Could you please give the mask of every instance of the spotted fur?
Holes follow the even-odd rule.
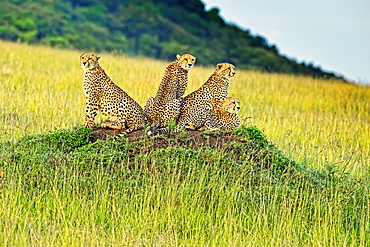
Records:
[[[101,56],[91,53],[85,53],[80,56],[81,67],[82,67],[84,71],[83,89],[86,99],[86,112],[84,124],[85,127],[92,128],[95,123],[95,118],[99,110],[107,118],[107,122],[102,123],[100,127],[118,129],[122,129],[124,134],[143,128],[145,119],[143,110],[140,105],[110,79],[105,72],[100,66],[98,62]]]
[[[161,133],[166,133],[167,131],[166,127],[171,120],[177,120],[180,113],[180,109],[182,98],[188,84],[188,72],[194,65],[196,58],[189,54],[175,56],[177,59],[168,65],[166,69],[158,90],[155,97],[150,97],[147,102],[144,108],[144,112],[150,124],[148,134]]]
[[[226,99],[214,105],[213,109],[214,119],[216,123],[217,128],[221,129],[222,130],[232,130],[236,129],[240,127],[240,120],[238,116],[238,112],[240,111],[240,102],[238,99],[231,97],[227,97]]]
[[[181,109],[176,131],[178,131],[186,126],[186,122],[189,117],[194,120],[194,119],[199,118],[199,122],[210,121],[210,120],[211,118],[210,114],[212,110],[215,103],[220,102],[228,97],[228,90],[230,85],[230,81],[235,75],[235,66],[231,64],[227,63],[221,63],[216,66],[216,70],[202,86],[197,90],[191,93],[184,98],[181,105]],[[211,122],[209,122],[208,125],[211,130],[213,128]]]
[[[240,102],[237,98],[227,97],[226,99],[219,102],[213,102],[210,106],[194,107],[190,107],[184,110],[178,122],[178,124],[174,132],[176,133],[184,128],[194,130],[203,128],[210,131],[221,130],[233,130],[240,127],[240,121],[238,115],[240,108]]]

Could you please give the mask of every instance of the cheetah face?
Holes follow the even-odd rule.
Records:
[[[222,109],[226,112],[231,113],[238,113],[240,110],[240,101],[238,99],[231,97],[227,97],[225,100],[221,101],[220,105]]]
[[[220,74],[228,78],[230,78],[234,77],[236,73],[235,70],[235,66],[229,63],[219,63],[221,64],[217,64],[217,66],[216,71]]]
[[[196,60],[196,57],[193,56],[189,54],[185,54],[181,56],[179,55],[176,56],[177,60],[178,61],[180,65],[183,69],[188,71],[193,67]]]
[[[98,66],[99,66],[98,61],[100,58],[100,56],[92,53],[83,53],[80,57],[81,67],[85,70],[93,69],[94,68]]]

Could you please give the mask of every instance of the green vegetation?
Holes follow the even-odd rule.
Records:
[[[83,73],[78,62],[81,51],[0,41],[1,56],[0,81],[0,192],[0,246],[136,246],[140,245],[159,246],[368,246],[370,227],[370,180],[370,138],[370,88],[329,80],[240,70],[237,65],[237,76],[231,81],[230,95],[241,100],[240,116],[245,126],[232,133],[201,133],[205,144],[190,149],[186,132],[181,132],[179,138],[143,137],[137,140],[99,141],[93,143],[89,140],[90,130],[78,127],[83,123],[85,101],[81,86]],[[167,62],[109,54],[102,52],[101,64],[112,79],[143,106],[150,95],[155,95]],[[198,88],[213,73],[214,68],[195,66],[189,75],[187,94]],[[209,147],[215,136],[231,137],[223,148]],[[157,144],[164,140],[167,144],[166,149]]]
[[[206,145],[192,150],[182,141],[173,139],[169,148],[155,148],[152,144],[156,137],[142,137],[136,140],[123,139],[120,143],[113,140],[90,142],[91,130],[77,127],[72,130],[59,130],[43,135],[25,136],[14,142],[5,142],[0,145],[0,240],[1,246],[59,246],[64,245],[73,246],[90,245],[109,246],[121,245],[178,246],[282,246],[365,246],[369,240],[369,186],[331,168],[321,171],[310,169],[304,164],[298,164],[285,156],[267,140],[265,135],[255,127],[243,127],[230,135],[235,139],[221,149],[213,149]]]
[[[46,0],[6,0],[0,2],[0,38],[6,40],[45,44],[55,47],[75,48],[93,52],[109,51],[113,53],[145,56],[167,60],[173,60],[174,54],[190,53],[198,57],[197,64],[214,65],[221,62],[229,62],[234,64],[240,69],[247,69],[263,71],[305,75],[322,78],[341,78],[332,73],[324,72],[321,68],[311,64],[299,63],[281,55],[275,45],[271,45],[262,36],[254,36],[248,31],[227,23],[219,16],[218,9],[204,10],[204,4],[199,0],[111,0],[107,1],[99,0],[88,1],[84,0],[54,1]]]
[[[269,139],[275,142],[284,152],[297,161],[310,163],[315,168],[323,169],[327,166],[335,165],[340,169],[356,176],[370,176],[370,147],[370,100],[370,87],[362,87],[340,81],[316,79],[310,77],[294,76],[240,70],[236,67],[237,76],[230,82],[230,95],[241,100],[240,117],[246,125],[255,125],[264,130]],[[73,126],[83,124],[85,101],[82,89],[83,72],[78,62],[81,51],[65,49],[57,49],[45,46],[33,45],[0,41],[0,49],[3,54],[0,58],[0,80],[1,84],[0,91],[2,98],[0,102],[0,141],[16,140],[24,135],[46,133],[54,129],[71,129]],[[143,107],[148,98],[155,95],[168,62],[101,53],[100,63],[114,82],[122,88]],[[196,65],[189,74],[189,84],[185,94],[186,95],[199,88],[214,71],[215,67],[204,67]],[[97,122],[102,121],[102,117],[98,116]]]

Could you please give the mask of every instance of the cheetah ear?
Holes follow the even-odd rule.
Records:
[[[179,60],[181,56],[178,54],[176,56],[177,60]]]
[[[221,69],[223,65],[221,64],[223,63],[219,63],[218,65],[217,63],[217,69]]]
[[[96,55],[97,60],[99,60],[101,56],[100,55]]]

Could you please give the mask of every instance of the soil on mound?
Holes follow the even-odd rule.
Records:
[[[146,138],[150,138],[152,144],[152,148],[166,148],[170,146],[175,143],[196,149],[200,147],[207,146],[214,148],[222,148],[224,144],[237,139],[235,136],[228,132],[209,132],[195,131],[189,130],[183,134],[170,134],[150,136],[145,135],[144,130],[138,130],[124,136],[126,138],[130,141],[134,141],[138,140],[142,137]],[[119,130],[98,127],[93,129],[93,132],[90,141],[94,142],[98,140],[106,140],[107,136],[116,136],[120,134]]]

